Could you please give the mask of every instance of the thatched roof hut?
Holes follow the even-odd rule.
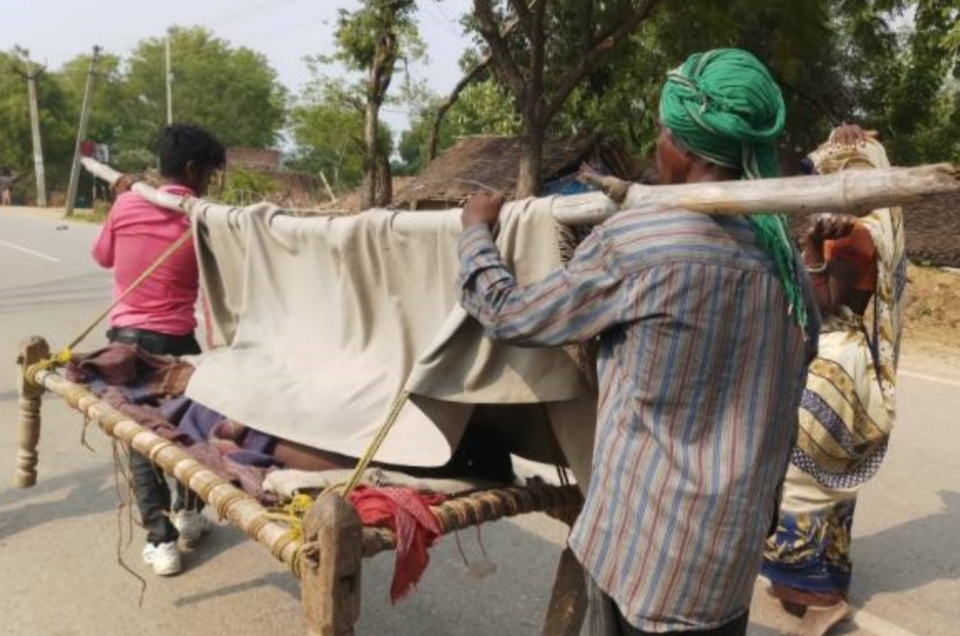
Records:
[[[320,208],[327,211],[334,210],[351,213],[356,213],[360,211],[363,198],[363,193],[362,189],[356,189],[340,196],[334,201],[327,201],[323,202]],[[400,176],[394,176],[392,180],[392,186],[394,194],[403,191],[414,177]],[[396,207],[392,205],[388,207]]]
[[[405,209],[444,209],[456,207],[466,196],[482,187],[493,189],[512,197],[515,192],[520,156],[520,141],[516,137],[478,136],[462,139],[430,163],[425,170],[416,176],[404,181],[401,187],[395,187],[393,207]],[[624,150],[620,144],[609,138],[594,136],[581,136],[547,141],[544,146],[541,174],[541,194],[570,193],[585,188],[576,182],[575,176],[582,164],[588,163],[601,172],[629,180],[640,180],[641,167]]]

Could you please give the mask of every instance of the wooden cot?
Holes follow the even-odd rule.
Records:
[[[181,449],[100,400],[84,386],[69,381],[57,372],[48,343],[37,336],[25,343],[20,354],[18,438],[15,484],[22,489],[36,484],[41,398],[46,391],[56,394],[109,435],[145,455],[168,474],[201,496],[220,516],[269,549],[273,557],[288,565],[301,582],[301,600],[309,636],[352,636],[360,607],[360,579],[362,559],[395,548],[395,536],[388,530],[363,527],[354,508],[335,492],[326,492],[315,501],[303,519],[302,538],[274,519],[260,503],[222,478]],[[842,172],[833,175],[736,182],[670,186],[643,186],[588,174],[583,176],[604,191],[568,197],[554,205],[557,221],[569,225],[599,223],[620,209],[680,207],[712,214],[737,214],[775,210],[784,213],[822,209],[858,211],[911,202],[960,189],[960,166],[943,165]],[[485,490],[447,501],[431,508],[445,534],[478,524],[527,513],[543,512],[571,525],[583,501],[578,487],[536,485]],[[584,576],[570,550],[563,551],[542,634],[553,636],[579,636],[586,608]],[[162,206],[188,213],[199,200],[166,195],[138,182],[132,188]],[[84,160],[85,168],[113,184],[123,176],[91,160]]]
[[[353,506],[337,492],[330,491],[318,497],[302,520],[302,533],[292,533],[289,526],[276,520],[257,500],[207,468],[179,446],[159,436],[95,396],[85,385],[71,382],[44,362],[50,359],[50,347],[44,339],[35,336],[23,345],[19,358],[18,449],[16,460],[15,486],[25,489],[36,484],[42,396],[46,391],[55,394],[114,439],[145,455],[165,472],[199,495],[218,515],[270,550],[271,556],[288,565],[301,584],[301,599],[308,636],[351,636],[360,610],[360,580],[362,559],[396,548],[396,536],[388,529],[363,527]],[[578,513],[583,499],[577,486],[536,485],[505,487],[473,492],[432,507],[444,535],[476,525],[522,514],[542,512],[571,525]],[[568,549],[562,556],[543,634],[578,636],[586,607],[582,571]]]

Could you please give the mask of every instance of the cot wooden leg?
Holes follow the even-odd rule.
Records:
[[[18,416],[17,423],[18,445],[14,482],[17,488],[29,488],[36,484],[38,456],[37,449],[40,433],[40,407],[44,388],[29,381],[26,376],[27,369],[38,362],[49,357],[49,347],[46,341],[38,337],[34,337],[22,344],[17,360],[18,368]]]
[[[584,572],[580,564],[570,549],[566,548],[562,553],[558,567],[554,586],[542,634],[546,636],[579,636],[586,615],[587,601]]]
[[[307,636],[353,636],[360,610],[362,551],[362,525],[354,507],[335,492],[328,492],[319,498],[304,517],[303,526],[305,546],[316,547],[305,557],[301,570],[301,600],[307,626]]]

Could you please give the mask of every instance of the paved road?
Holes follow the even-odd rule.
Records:
[[[0,209],[0,362],[0,433],[0,636],[102,636],[208,634],[299,636],[303,633],[295,581],[267,552],[231,528],[218,529],[207,544],[187,557],[188,571],[173,579],[148,578],[142,606],[138,607],[140,582],[118,564],[118,555],[136,574],[147,575],[138,560],[141,536],[135,528],[131,542],[127,508],[118,509],[111,444],[99,431],[89,431],[92,452],[81,447],[82,419],[52,396],[45,401],[38,486],[23,492],[8,487],[15,454],[14,360],[19,339],[40,333],[60,347],[107,303],[110,279],[89,262],[86,254],[97,228],[84,224],[65,223],[52,214]],[[960,623],[960,449],[956,431],[960,409],[960,387],[910,375],[902,379],[901,418],[887,463],[861,497],[856,528],[854,602],[865,610],[839,633],[858,636],[952,636]],[[562,526],[544,518],[535,517],[483,526],[482,542],[499,571],[480,582],[469,577],[453,540],[446,540],[432,552],[431,567],[414,595],[393,608],[387,599],[393,559],[387,554],[364,564],[364,605],[358,633],[408,636],[424,634],[496,636],[538,634],[563,536]],[[758,592],[750,635],[772,636],[791,624]],[[471,560],[481,558],[476,533],[462,533],[463,548]],[[912,360],[915,370],[926,371],[920,361]]]

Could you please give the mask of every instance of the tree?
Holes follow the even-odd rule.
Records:
[[[276,73],[263,55],[244,47],[234,47],[202,27],[187,28],[173,27],[167,32],[171,42],[171,64],[173,75],[173,111],[175,121],[189,121],[209,128],[228,146],[270,147],[278,142],[285,115],[286,90],[279,81]],[[150,148],[157,132],[166,121],[164,39],[150,38],[140,42],[129,59],[126,83],[127,102],[131,110],[128,125],[119,135],[125,148]]]
[[[263,55],[244,48],[236,48],[201,28],[174,28],[170,30],[174,79],[174,112],[178,121],[190,121],[209,127],[228,145],[264,147],[275,145],[284,122],[286,91]],[[99,62],[87,137],[111,145],[111,161],[124,170],[137,171],[155,163],[154,140],[166,120],[163,39],[142,40],[126,63],[115,55],[103,54]],[[52,189],[63,188],[69,175],[81,105],[89,67],[89,55],[77,56],[55,71],[44,71],[38,81],[38,105],[47,179]],[[0,165],[22,173],[32,171],[32,154],[26,84],[17,73],[23,64],[13,55],[0,52],[0,133],[5,141],[0,146]]]
[[[562,135],[586,132],[609,132],[626,141],[633,152],[652,153],[660,88],[666,73],[693,52],[718,47],[738,47],[751,51],[767,64],[783,91],[789,117],[782,145],[787,163],[820,142],[830,127],[844,120],[861,122],[880,131],[897,159],[913,162],[931,156],[927,148],[941,130],[941,146],[946,146],[955,121],[956,83],[945,82],[960,50],[957,0],[811,0],[800,4],[791,0],[692,0],[682,3],[665,3],[654,12],[652,3],[561,0],[474,0],[474,12],[464,23],[476,35],[477,49],[470,52],[464,86],[490,75],[508,90],[524,124],[520,134],[527,147],[521,179],[530,193],[537,170],[535,149],[543,131]],[[915,27],[900,35],[895,28],[913,14]]]
[[[889,141],[891,154],[899,161],[906,163],[943,160],[957,154],[958,111],[956,77],[960,70],[958,52],[952,37],[957,31],[960,3],[955,0],[918,0],[913,3],[914,15],[913,28],[899,38],[899,53],[895,65],[885,69],[877,83],[883,90],[873,104],[879,129]]]
[[[290,110],[289,127],[298,151],[287,164],[292,168],[313,173],[323,171],[335,190],[342,191],[356,187],[363,182],[367,157],[365,137],[365,104],[353,88],[343,80],[333,80],[319,76],[321,61],[315,58],[309,61],[314,77]],[[388,158],[392,150],[391,132],[385,125],[378,125],[378,155]]]
[[[659,0],[534,0],[474,0],[473,24],[487,50],[481,58],[481,63],[488,58],[491,71],[512,95],[521,119],[521,157],[518,176],[517,196],[537,194],[543,145],[548,126],[561,111],[572,92],[586,79],[597,62],[605,55],[622,49],[629,44],[629,37],[650,15]]]
[[[334,59],[344,64],[348,70],[367,73],[362,85],[365,106],[364,119],[364,139],[365,147],[363,208],[387,205],[392,198],[392,180],[389,155],[382,152],[379,129],[379,112],[387,97],[397,65],[405,57],[423,57],[423,48],[414,19],[416,0],[363,0],[360,8],[352,12],[340,9],[335,36],[338,48]]]
[[[34,172],[28,97],[26,82],[22,76],[23,64],[18,55],[0,52],[0,140],[0,166],[22,174]],[[68,176],[74,143],[75,125],[70,123],[73,118],[67,99],[55,77],[44,70],[37,79],[37,100],[47,183],[52,191],[63,186]],[[33,180],[20,179],[19,188],[33,189]]]
[[[101,52],[97,66],[86,138],[109,147],[111,152],[110,163],[121,171],[138,173],[156,164],[156,156],[151,152],[126,149],[119,142],[122,132],[130,128],[132,114],[128,104],[121,57]],[[66,121],[75,131],[78,124],[90,67],[90,54],[82,54],[68,61],[56,72],[55,76],[68,104]],[[88,192],[96,185],[96,179],[81,169],[78,192]],[[131,162],[131,152],[138,159]]]
[[[121,57],[107,53],[101,53],[98,62],[87,132],[87,137],[99,143],[115,144],[123,129],[131,125],[129,110],[126,106],[127,97]],[[76,113],[74,119],[78,119],[86,86],[90,64],[90,54],[82,54],[68,61],[57,71],[56,76],[71,111]],[[72,126],[76,126],[77,121],[71,121]]]
[[[602,58],[571,94],[552,126],[552,132],[560,134],[602,131],[622,139],[635,154],[651,155],[656,135],[659,95],[666,73],[693,52],[722,47],[736,47],[751,51],[768,66],[781,87],[787,104],[788,123],[782,146],[789,156],[819,142],[830,123],[848,116],[854,101],[845,86],[842,66],[837,61],[842,36],[834,34],[834,0],[814,0],[801,4],[784,0],[692,0],[688,2],[665,4],[645,22],[644,28],[633,33],[618,55]]]
[[[510,104],[511,95],[493,79],[489,78],[482,81],[470,83],[460,90],[455,100],[443,100],[434,96],[423,106],[412,120],[410,129],[403,132],[398,150],[403,161],[401,165],[403,173],[412,174],[419,172],[436,156],[437,152],[451,146],[458,138],[483,134],[513,136],[520,132],[520,119],[513,108],[505,108],[503,104]],[[442,117],[437,114],[444,104],[449,104]]]
[[[658,115],[659,94],[667,72],[678,65],[691,53],[713,48],[734,47],[751,51],[768,66],[783,91],[788,113],[787,130],[782,143],[788,155],[807,150],[822,139],[825,128],[832,122],[848,116],[852,101],[843,83],[843,71],[837,61],[840,36],[834,34],[833,11],[834,0],[814,0],[801,4],[784,0],[693,0],[689,2],[664,5],[631,40],[621,55],[602,60],[571,96],[557,123],[558,128],[566,132],[601,129],[629,142],[634,153],[652,154]]]

